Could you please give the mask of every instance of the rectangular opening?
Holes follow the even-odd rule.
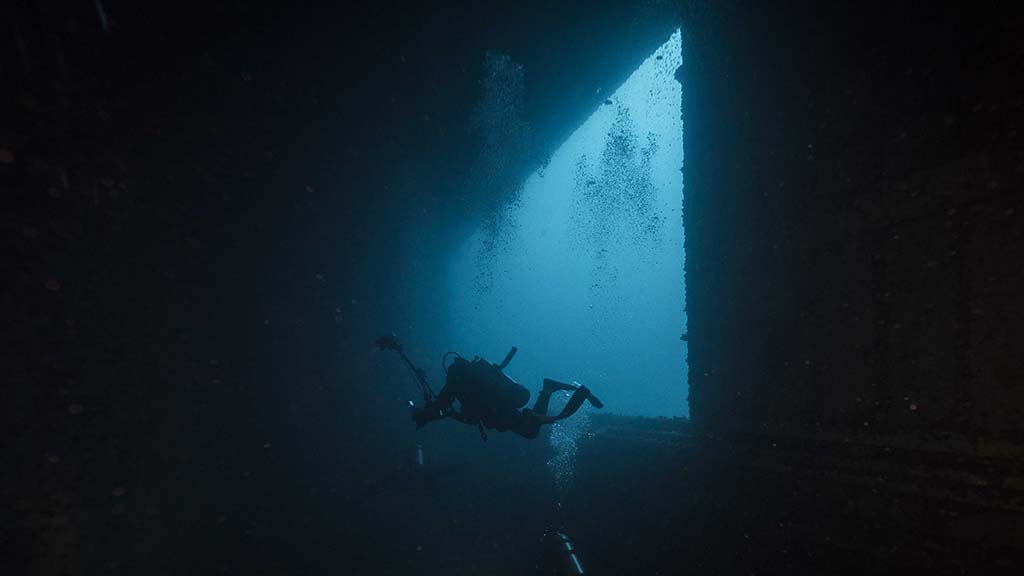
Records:
[[[680,115],[681,88],[674,75],[681,62],[680,34],[678,30],[631,74],[555,151],[546,165],[529,176],[510,204],[498,216],[501,225],[482,226],[452,259],[449,275],[450,342],[453,349],[499,361],[512,344],[521,350],[508,372],[535,393],[544,377],[586,384],[605,401],[605,413],[652,417],[688,417],[686,343],[680,336],[686,332],[682,206],[683,125]]]

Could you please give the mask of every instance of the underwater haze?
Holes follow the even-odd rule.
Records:
[[[1011,18],[1011,3],[814,2],[652,0],[367,2],[16,0],[4,4],[0,35],[0,231],[8,251],[1,341],[0,576],[383,575],[502,576],[1024,574],[1024,90],[1024,20]]]
[[[535,394],[543,378],[582,382],[600,395],[610,413],[667,417],[688,416],[686,344],[679,336],[685,332],[684,233],[682,222],[682,123],[679,112],[682,88],[673,76],[681,62],[680,33],[676,32],[629,76],[551,156],[547,163],[529,176],[494,220],[467,238],[448,264],[446,296],[451,319],[437,338],[465,356],[479,355],[497,363],[514,344],[520,351],[508,372]]]

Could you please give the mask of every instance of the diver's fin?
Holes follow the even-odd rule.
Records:
[[[543,386],[544,390],[553,391],[574,391],[581,386],[577,383],[568,384],[560,382],[547,378],[543,379]]]
[[[564,383],[545,378],[543,381],[543,389],[546,391],[575,391],[581,388],[587,388],[576,382],[568,383]],[[587,394],[586,398],[591,404],[597,408],[603,408],[604,405],[602,401],[588,389],[586,389]]]

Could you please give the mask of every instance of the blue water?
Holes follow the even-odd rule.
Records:
[[[529,176],[499,216],[500,226],[480,226],[448,263],[445,295],[451,316],[438,337],[464,355],[480,355],[498,363],[512,344],[521,349],[508,372],[535,393],[544,377],[585,383],[606,402],[606,411],[620,414],[667,417],[688,415],[686,345],[679,337],[686,331],[682,205],[682,124],[679,113],[681,88],[673,75],[680,62],[680,36],[677,32],[653,54],[553,153],[546,165]]]

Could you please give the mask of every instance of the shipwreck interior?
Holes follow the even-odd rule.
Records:
[[[570,533],[581,564],[592,574],[1016,574],[1024,567],[1024,96],[1024,22],[997,1],[954,7],[886,2],[544,1],[332,4],[17,0],[0,32],[0,224],[13,259],[5,265],[0,566],[3,574],[551,574],[540,567],[546,527]],[[437,359],[450,348],[499,359],[511,344],[523,349],[511,368],[531,390],[553,368],[609,383],[605,410],[590,409],[532,441],[443,422],[415,431],[404,404],[417,393],[404,367],[372,346],[382,331],[394,331],[438,388],[445,378]],[[597,197],[610,176],[559,151],[655,167],[655,183],[629,176],[615,185],[649,190],[647,213],[613,203],[574,221],[573,197]],[[646,117],[619,90],[647,68],[663,83],[635,95],[669,107],[669,116]],[[617,149],[578,142],[588,125],[612,139],[627,115],[642,137]],[[562,245],[546,235],[564,229],[576,234]]]

